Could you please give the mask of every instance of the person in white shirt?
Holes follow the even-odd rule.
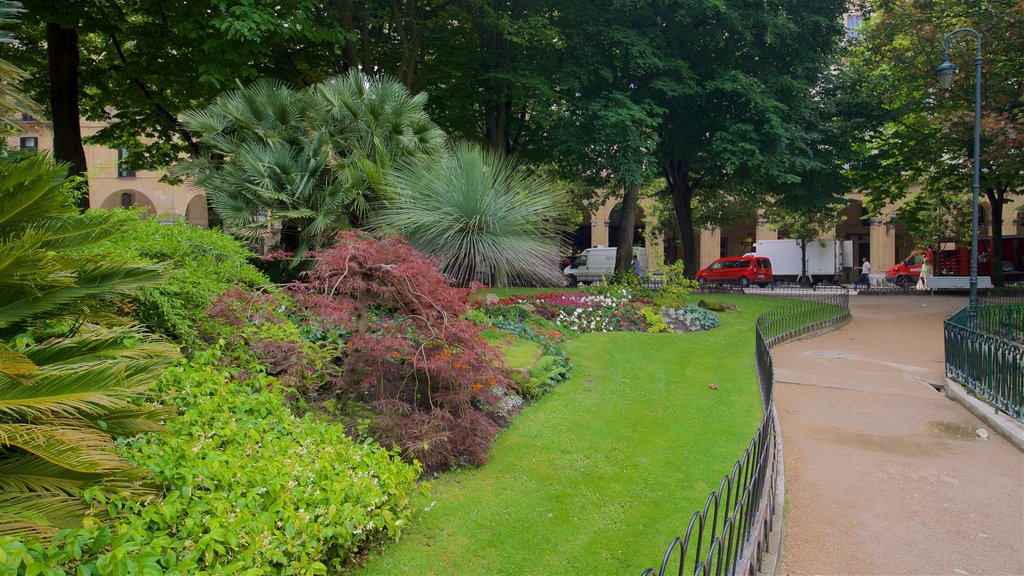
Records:
[[[865,288],[870,288],[870,281],[869,276],[871,268],[871,265],[867,258],[862,259],[861,273],[860,277],[855,283],[855,285],[863,283]]]

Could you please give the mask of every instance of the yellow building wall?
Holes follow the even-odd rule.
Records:
[[[90,205],[95,208],[114,209],[122,206],[122,195],[129,194],[133,204],[146,208],[147,212],[168,223],[184,218],[196,226],[207,227],[208,221],[205,198],[202,192],[189,185],[174,186],[159,181],[167,173],[163,171],[139,171],[133,176],[118,176],[118,150],[86,144],[85,151],[88,173]],[[31,120],[18,122],[18,131],[6,138],[9,148],[18,149],[22,137],[36,137],[39,151],[53,151],[53,133],[51,123]],[[96,134],[106,124],[82,120],[80,124],[83,138]]]

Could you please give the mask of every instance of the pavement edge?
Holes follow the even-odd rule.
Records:
[[[1004,414],[996,412],[993,407],[970,394],[960,383],[946,376],[944,390],[946,396],[960,404],[981,420],[991,429],[1008,440],[1019,452],[1024,452],[1024,424]]]

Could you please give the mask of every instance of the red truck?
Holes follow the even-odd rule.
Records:
[[[899,263],[889,268],[886,273],[886,280],[896,284],[906,286],[916,282],[920,274],[921,266],[927,254],[932,264],[934,276],[968,276],[970,268],[970,247],[959,247],[955,249],[941,250],[916,251]],[[1024,281],[1024,236],[1002,237],[1002,268],[1005,282]],[[991,238],[980,238],[978,250],[978,276],[992,276]]]

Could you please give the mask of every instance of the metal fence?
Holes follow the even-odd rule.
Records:
[[[710,494],[703,508],[692,515],[684,536],[674,538],[668,546],[659,569],[647,568],[641,576],[694,574],[699,576],[753,574],[760,570],[763,556],[768,550],[768,535],[773,529],[776,507],[783,503],[776,500],[779,481],[779,432],[773,398],[774,373],[771,347],[820,330],[834,329],[849,319],[849,293],[845,290],[778,290],[773,295],[795,299],[792,304],[766,312],[756,320],[755,360],[765,415],[754,437],[730,473],[724,477],[717,491]]]
[[[959,381],[969,390],[992,405],[995,410],[1004,412],[1024,423],[1024,347],[1022,343],[1022,313],[1018,305],[989,305],[979,307],[978,329],[971,327],[968,318],[968,308],[963,308],[944,321],[944,332],[946,375]]]

